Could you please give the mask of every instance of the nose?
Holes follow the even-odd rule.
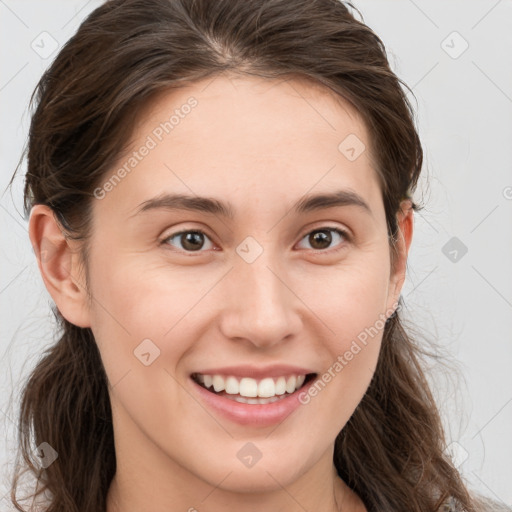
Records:
[[[300,311],[303,304],[293,291],[293,285],[286,271],[276,266],[275,262],[264,252],[255,262],[249,263],[242,260],[237,261],[234,267],[227,277],[221,316],[221,328],[223,335],[230,339],[241,339],[257,347],[270,347],[291,338],[302,330],[302,316]]]

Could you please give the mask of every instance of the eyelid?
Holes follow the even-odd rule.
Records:
[[[347,229],[339,226],[332,226],[325,224],[327,225],[319,225],[318,227],[310,228],[300,237],[299,243],[308,235],[315,232],[322,231],[333,231],[339,233],[346,241],[341,243],[336,246],[325,249],[305,249],[311,251],[318,254],[325,254],[334,252],[345,248],[347,244],[352,243],[352,236],[351,232]]]
[[[346,243],[341,243],[334,247],[325,249],[305,249],[319,254],[335,252],[335,251],[343,249],[347,244],[352,243],[352,233],[346,228],[338,226],[326,225],[318,225],[317,227],[309,228],[300,236],[298,243],[300,243],[306,236],[318,231],[333,231],[339,234],[345,239]],[[212,244],[217,245],[213,240],[213,239],[204,229],[198,228],[186,228],[173,232],[163,237],[160,241],[160,245],[171,245],[165,243],[170,239],[182,234],[192,232],[201,233],[210,240]],[[203,252],[207,252],[206,250],[188,251],[174,248],[175,251],[190,255],[199,254]],[[212,250],[219,250],[214,247]]]
[[[300,238],[301,239],[308,234],[317,231],[327,230],[338,231],[342,233],[344,237],[348,240],[352,240],[353,236],[351,230],[345,226],[335,225],[331,225],[328,221],[324,221],[324,223],[315,223],[315,225],[307,227],[303,233]]]
[[[175,232],[171,232],[160,239],[159,245],[168,245],[174,248],[170,250],[173,250],[179,253],[183,253],[191,255],[203,253],[208,251],[203,250],[195,251],[187,251],[180,249],[174,247],[167,243],[168,240],[176,237],[183,234],[193,232],[202,234],[209,239],[214,246],[217,245],[213,240],[213,237],[208,234],[205,229],[199,228],[185,228]],[[214,248],[210,250],[218,250]]]

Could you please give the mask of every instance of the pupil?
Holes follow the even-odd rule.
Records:
[[[200,249],[203,243],[202,234],[197,232],[190,232],[182,235],[182,244],[185,249],[194,250]]]
[[[311,245],[315,248],[324,248],[329,247],[330,244],[332,240],[332,237],[329,231],[318,231],[313,233],[310,236],[310,241]],[[315,247],[316,243],[320,243],[321,247]]]

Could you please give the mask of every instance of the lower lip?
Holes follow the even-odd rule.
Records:
[[[209,391],[191,378],[192,383],[203,401],[209,407],[231,421],[235,422],[242,425],[261,426],[261,427],[274,425],[283,421],[302,404],[299,400],[299,395],[305,392],[316,379],[312,379],[298,390],[284,398],[272,403],[266,404],[247,404],[238,402]]]

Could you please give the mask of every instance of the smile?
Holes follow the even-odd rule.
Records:
[[[201,374],[197,373],[191,375],[195,381],[206,389],[216,394],[241,403],[253,404],[265,404],[274,402],[280,400],[293,393],[302,387],[307,378],[313,378],[315,374],[305,374],[263,378],[258,380],[250,377],[243,377]]]
[[[226,375],[193,373],[190,377],[196,393],[207,408],[236,423],[247,426],[260,427],[269,426],[283,421],[295,410],[301,406],[298,394],[306,392],[316,377],[318,373],[298,374],[258,379],[250,377],[238,377]]]

